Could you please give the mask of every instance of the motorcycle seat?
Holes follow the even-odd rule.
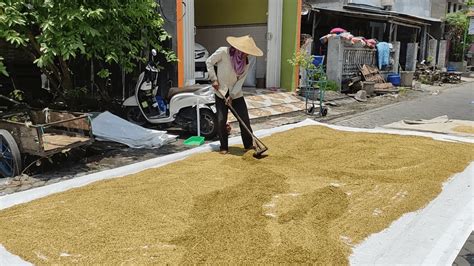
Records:
[[[167,98],[166,100],[168,101],[174,96],[178,94],[185,93],[195,92],[208,86],[210,85],[204,85],[196,84],[196,85],[181,87],[171,87],[168,93]]]

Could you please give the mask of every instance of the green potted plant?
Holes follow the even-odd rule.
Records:
[[[299,72],[300,76],[299,85],[300,88],[305,86],[306,72],[309,69],[314,69],[315,67],[313,63],[314,57],[314,56],[309,54],[305,51],[303,50],[299,50],[301,51],[296,51],[291,59],[288,59],[288,63],[295,67],[299,67]]]

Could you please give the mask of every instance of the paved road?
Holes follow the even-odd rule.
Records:
[[[372,128],[384,125],[406,119],[429,119],[444,115],[448,115],[451,119],[470,120],[474,120],[474,83],[465,83],[461,85],[440,90],[439,94],[431,95],[400,103],[372,110],[349,117],[338,119],[331,122],[339,125],[364,128]]]
[[[437,93],[424,97],[379,108],[361,113],[348,117],[341,118],[333,121],[330,123],[346,126],[364,128],[373,128],[406,119],[431,119],[439,116],[446,115],[451,119],[469,120],[474,121],[474,83],[463,83],[465,84],[444,89]],[[472,232],[453,264],[457,266],[474,265],[474,232]]]

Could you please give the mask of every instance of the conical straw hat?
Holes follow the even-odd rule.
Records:
[[[238,37],[230,36],[226,38],[227,42],[232,46],[237,49],[247,54],[255,56],[263,56],[263,52],[257,46],[253,38],[248,35],[240,37]]]

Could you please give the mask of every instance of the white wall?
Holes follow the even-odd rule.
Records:
[[[425,17],[431,17],[431,0],[394,0],[394,6],[392,7],[392,11],[416,16]],[[372,6],[377,7],[382,7],[382,2],[389,2],[382,0],[350,0],[349,3],[358,4],[363,4]]]
[[[393,7],[393,11],[394,11],[411,15],[423,17],[427,17],[427,18],[431,17],[431,1],[429,0],[395,0],[395,6]]]
[[[266,86],[269,88],[276,87],[280,87],[281,59],[282,26],[283,20],[282,14],[283,10],[283,0],[273,0],[269,1],[268,12],[268,34],[267,53],[266,76]]]
[[[194,34],[194,0],[184,0],[183,2],[186,4],[183,11],[184,15],[183,20],[184,34],[183,38],[184,48],[184,85],[186,86],[195,84],[195,70],[194,45],[195,41]]]
[[[258,47],[264,52],[264,56],[257,58],[257,70],[256,78],[264,78],[266,71],[266,58],[267,42],[265,37],[267,32],[267,25],[253,25],[251,26],[227,26],[205,27],[197,29],[195,38],[196,42],[204,46],[209,52],[211,54],[215,51],[222,46],[230,46],[226,41],[226,36],[241,36],[250,34],[254,39]]]

